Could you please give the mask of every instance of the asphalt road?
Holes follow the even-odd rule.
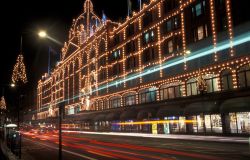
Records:
[[[173,160],[177,159],[184,160],[194,159],[211,160],[221,160],[226,159],[239,160],[250,159],[250,149],[248,144],[232,143],[211,142],[184,140],[163,139],[119,136],[101,135],[81,134],[74,134],[64,133],[63,138],[63,160],[80,160],[84,159],[95,160],[116,159],[139,160],[145,159],[146,160]],[[38,135],[36,134],[24,133],[23,140],[23,154],[26,159],[33,160],[51,160],[58,159],[58,137],[56,133]]]

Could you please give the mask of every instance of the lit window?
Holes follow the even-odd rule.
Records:
[[[226,70],[222,71],[221,77],[222,89],[222,90],[226,90],[233,89],[233,83],[232,74],[229,70]]]
[[[171,21],[169,21],[171,20],[167,21],[167,30],[168,32],[171,31]]]
[[[126,94],[124,101],[125,99],[125,104],[126,106],[130,106],[136,104],[136,95],[134,94],[128,94],[127,96]]]
[[[151,38],[155,37],[154,36],[154,32],[152,30],[151,32]]]
[[[118,51],[113,52],[113,60],[115,60],[119,59],[121,54],[120,51],[121,50],[116,50]]]
[[[144,35],[144,39],[147,44],[149,41],[149,33],[147,33]]]
[[[238,76],[239,87],[241,88],[246,87],[250,87],[250,65],[246,65],[244,66],[239,69]]]
[[[144,44],[146,44],[150,42],[153,42],[155,38],[154,39],[155,35],[154,31],[150,31],[144,34]]]
[[[198,39],[199,40],[203,39],[204,37],[204,33],[203,26],[199,26],[197,29]]]
[[[156,89],[154,88],[148,88],[150,89],[145,89],[140,92],[139,95],[139,102],[142,103],[146,103],[156,101]]]
[[[196,5],[195,8],[196,12],[196,16],[202,15],[201,14],[202,12],[201,7],[201,3],[200,3]]]
[[[171,40],[172,41],[168,41],[168,52],[171,53],[173,52],[173,41]]]

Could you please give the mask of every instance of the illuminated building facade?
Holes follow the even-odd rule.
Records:
[[[122,23],[113,22],[104,16],[100,19],[94,12],[91,0],[86,0],[84,4],[84,11],[78,18],[73,20],[73,24],[69,32],[69,39],[62,49],[60,62],[50,75],[46,74],[38,83],[37,112],[38,121],[45,121],[58,115],[58,103],[65,102],[65,126],[76,126],[80,129],[102,131],[117,131],[159,133],[169,134],[174,133],[241,134],[250,134],[250,68],[249,17],[243,15],[247,10],[245,2],[226,0],[151,0],[146,2],[140,11],[135,12]],[[149,121],[166,120],[166,123],[133,124],[134,121]],[[191,123],[185,122],[191,119]]]

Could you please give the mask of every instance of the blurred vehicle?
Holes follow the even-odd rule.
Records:
[[[41,134],[39,135],[44,134],[46,133],[46,129],[45,128],[41,128],[38,130],[38,134]]]

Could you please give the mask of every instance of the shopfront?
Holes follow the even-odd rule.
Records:
[[[166,120],[165,121],[162,126],[163,130],[163,134],[181,133],[185,133],[186,131],[186,122],[185,124],[186,117],[183,115],[184,109],[185,108],[177,105],[172,105],[174,106],[165,106],[160,108],[157,113],[156,116],[164,120]]]
[[[120,118],[121,122],[130,123],[130,122],[134,122],[137,118],[137,113],[139,113],[135,110],[131,109],[132,110],[126,110],[121,113]],[[125,124],[127,125],[121,125],[120,128],[121,126],[121,131],[124,132],[140,132],[138,131],[138,127],[137,127],[138,125],[132,125],[134,124],[129,125]]]
[[[219,111],[219,107],[218,102],[214,101],[215,102],[200,102],[189,104],[185,109],[185,116],[186,114],[188,120],[192,120],[192,122],[187,124],[187,132],[190,133],[222,133],[222,120],[221,115]]]
[[[236,98],[228,100],[225,101],[221,106],[221,112],[225,115],[227,132],[231,133],[232,134],[244,134],[249,135],[250,133],[250,97],[243,97],[239,98]]]
[[[246,134],[250,134],[250,112],[238,112],[234,113],[229,113],[230,121],[230,131],[231,133]]]
[[[164,117],[165,122],[166,121],[163,125],[164,131],[165,134],[180,133],[185,133],[186,131],[186,122],[185,124],[186,117],[182,116],[172,116],[168,117]]]

